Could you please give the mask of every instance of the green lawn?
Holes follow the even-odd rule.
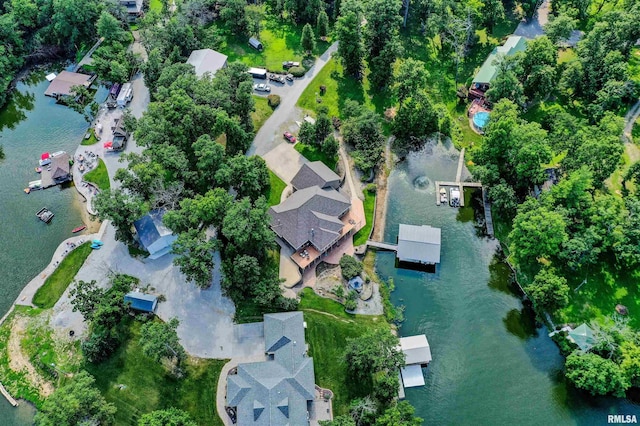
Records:
[[[264,47],[263,51],[258,51],[249,46],[247,36],[234,36],[228,29],[221,25],[223,40],[222,45],[216,49],[227,55],[229,62],[240,61],[251,67],[264,67],[271,71],[283,71],[282,62],[287,60],[302,62],[304,53],[300,45],[300,40],[303,26],[294,24],[289,20],[285,20],[267,15],[266,19],[261,22],[260,40]],[[329,43],[316,39],[316,48],[313,54],[318,57],[328,48]]]
[[[328,156],[321,151],[319,147],[304,144],[300,143],[296,143],[294,147],[298,152],[310,161],[322,161],[326,165],[332,170],[336,170],[335,169],[338,159],[338,155],[332,158]]]
[[[286,183],[282,180],[269,169],[270,184],[270,188],[266,196],[270,206],[276,205],[280,203],[281,195],[286,187]]]
[[[369,394],[370,389],[361,383],[356,383],[348,379],[347,371],[343,356],[347,338],[357,337],[368,331],[373,327],[389,327],[382,316],[370,316],[352,315],[345,313],[342,305],[332,300],[323,298],[317,295],[310,289],[306,288],[301,294],[300,310],[304,311],[305,320],[307,324],[306,335],[306,340],[309,345],[310,353],[314,360],[314,366],[317,384],[322,387],[331,389],[334,393],[333,408],[334,416],[347,413],[349,403],[352,399]],[[321,311],[327,314],[315,312],[311,310]]]
[[[574,50],[575,49],[569,48],[565,49],[560,49],[558,53],[558,64],[569,62],[578,56],[576,54]]]
[[[268,101],[266,97],[263,97],[254,95],[253,97],[255,101],[255,110],[251,114],[253,125],[256,132],[260,129],[266,120],[270,117],[274,110],[268,105]]]
[[[373,225],[373,217],[376,200],[376,194],[365,190],[364,193],[365,198],[364,203],[364,208],[366,223],[364,227],[354,235],[354,239],[353,242],[354,246],[365,244],[369,237],[370,232]]]
[[[110,183],[107,169],[102,159],[98,159],[98,166],[94,169],[86,173],[83,178],[85,181],[93,183],[102,191],[106,191],[110,189]]]
[[[142,414],[158,409],[174,407],[187,411],[199,425],[223,425],[216,411],[215,405],[216,391],[219,374],[227,360],[191,359],[186,363],[186,373],[184,378],[178,379],[166,373],[165,368],[146,357],[142,352],[139,340],[141,322],[132,322],[128,338],[117,352],[107,361],[97,365],[89,364],[85,367],[96,379],[96,384],[107,400],[117,406],[116,425],[134,425]]]
[[[162,3],[160,0],[150,0],[149,5],[150,12],[151,11],[155,11],[159,13],[161,13],[163,8]]]
[[[91,136],[87,139],[83,138],[81,142],[81,145],[91,145],[95,144],[98,140],[95,134],[95,132],[93,128],[90,128],[87,133],[91,134],[89,135]]]
[[[37,290],[33,298],[33,304],[41,308],[52,308],[67,288],[92,250],[88,242],[78,247],[69,253],[62,261],[51,275],[46,279],[44,284]]]

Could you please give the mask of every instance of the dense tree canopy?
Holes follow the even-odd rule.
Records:
[[[198,424],[190,418],[189,414],[181,410],[172,407],[167,409],[154,411],[150,413],[143,414],[138,422],[138,426],[195,426]]]
[[[583,353],[575,352],[568,357],[566,361],[566,376],[574,383],[577,388],[585,390],[589,392],[593,395],[602,395],[613,394],[617,396],[624,396],[624,392],[628,388],[629,384],[620,367],[612,361],[591,353]]]

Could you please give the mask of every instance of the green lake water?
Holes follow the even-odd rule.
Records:
[[[81,198],[73,186],[57,187],[25,194],[23,190],[30,181],[40,179],[35,170],[41,153],[63,150],[73,155],[89,125],[81,115],[43,95],[48,83],[41,73],[34,73],[25,81],[19,83],[9,104],[0,111],[0,145],[4,146],[5,158],[0,163],[0,317],[8,310],[24,286],[48,264],[55,249],[63,240],[73,235],[71,230],[82,223],[81,209],[85,208]],[[27,403],[13,409],[4,398],[0,398],[0,425],[5,426],[32,424],[33,410]],[[42,207],[48,207],[56,215],[48,226],[39,220],[34,214]],[[104,89],[100,89],[97,96],[103,96]]]
[[[575,425],[607,424],[607,414],[636,414],[640,419],[640,406],[627,401],[610,398],[592,398],[578,392],[566,383],[563,374],[563,360],[557,347],[548,336],[548,330],[535,323],[533,313],[523,304],[514,284],[510,282],[510,269],[496,255],[497,242],[483,236],[475,225],[473,207],[458,209],[435,205],[434,180],[454,181],[458,157],[458,153],[450,147],[431,144],[421,152],[411,154],[391,172],[388,184],[389,195],[385,234],[385,241],[396,242],[399,223],[431,225],[442,229],[441,263],[435,273],[395,268],[395,254],[387,252],[378,252],[375,266],[381,278],[393,277],[396,288],[392,295],[393,303],[407,306],[400,335],[427,334],[434,360],[425,371],[426,386],[406,390],[407,397],[427,425]]]

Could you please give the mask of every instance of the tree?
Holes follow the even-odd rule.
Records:
[[[180,201],[180,210],[167,211],[163,218],[163,223],[175,232],[180,233],[186,232],[193,229],[205,229],[211,226],[220,229],[225,213],[233,201],[233,197],[224,188],[216,188],[203,195],[197,195],[193,198],[185,198]]]
[[[222,286],[228,296],[234,300],[241,300],[245,297],[251,294],[252,290],[260,280],[261,270],[259,262],[255,257],[248,255],[242,255],[226,260],[223,265],[224,271],[224,277]]]
[[[496,185],[490,187],[488,191],[489,198],[491,199],[493,207],[495,207],[500,216],[510,219],[515,216],[518,203],[515,192],[512,187],[507,184],[504,181]]]
[[[423,424],[423,419],[414,416],[415,411],[412,405],[405,401],[400,401],[395,404],[387,408],[375,421],[374,426],[419,426]]]
[[[382,406],[386,406],[397,397],[398,393],[399,381],[398,375],[396,371],[390,371],[385,370],[376,372],[373,376],[373,396],[379,401]]]
[[[429,75],[424,62],[411,58],[400,60],[398,60],[394,77],[394,84],[393,88],[399,103],[402,104],[405,99],[412,96],[422,90],[427,86]]]
[[[380,124],[378,115],[374,111],[363,110],[362,115],[345,120],[341,128],[344,142],[354,147],[356,149],[351,153],[357,166],[364,171],[369,171],[379,163],[384,146],[385,140]]]
[[[438,131],[438,117],[431,101],[427,95],[423,90],[418,90],[410,96],[404,99],[401,104],[393,121],[392,129],[399,141],[397,141],[405,146],[409,145],[409,141],[416,140],[422,141],[423,137]]]
[[[59,388],[45,400],[41,410],[37,412],[34,421],[37,426],[52,426],[85,424],[104,425],[113,424],[116,407],[105,400],[101,393],[94,385],[95,379],[85,371],[81,371]]]
[[[359,79],[363,66],[364,50],[362,29],[361,25],[362,15],[360,4],[353,0],[344,0],[341,6],[341,14],[336,23],[336,36],[340,42],[338,46],[338,55],[340,59],[346,75],[355,77]]]
[[[156,362],[160,362],[164,359],[174,360],[178,365],[186,358],[186,354],[182,346],[180,345],[177,333],[177,329],[179,322],[175,317],[167,322],[159,321],[151,321],[146,323],[141,327],[140,336],[141,347],[143,354]]]
[[[552,312],[567,305],[569,301],[569,288],[565,278],[557,275],[553,269],[549,268],[543,268],[536,275],[533,282],[526,287],[527,293],[537,307],[543,310]]]
[[[537,259],[554,257],[559,253],[563,243],[568,239],[565,220],[562,214],[538,203],[536,199],[528,198],[519,208],[513,223],[513,228],[509,236],[511,243],[510,250],[515,260],[518,265],[530,265]]]
[[[308,145],[313,145],[316,140],[316,136],[315,125],[307,121],[303,121],[303,122],[298,133],[298,138],[301,143]]]
[[[157,410],[150,413],[143,414],[138,422],[138,426],[197,426],[197,423],[191,419],[188,413],[179,409],[172,407],[164,410]]]
[[[248,20],[246,16],[246,9],[247,4],[245,0],[225,0],[220,11],[220,18],[230,26],[234,35],[245,35],[248,29]]]
[[[324,141],[331,133],[333,129],[331,120],[328,116],[326,111],[323,111],[318,114],[314,127],[315,135],[315,141],[317,145],[322,145]]]
[[[372,86],[379,88],[388,85],[391,81],[393,70],[393,64],[401,50],[398,33],[403,20],[399,14],[401,7],[401,0],[371,0],[365,4],[365,16],[367,23],[364,29],[364,42],[367,55],[367,59],[371,73],[369,79]]]
[[[270,184],[269,173],[266,163],[260,156],[254,156],[248,157],[239,154],[226,160],[215,174],[215,178],[218,183],[223,186],[232,188],[236,191],[238,198],[249,197],[253,202],[268,190]]]
[[[400,367],[404,366],[404,354],[398,348],[398,338],[390,333],[387,328],[375,328],[362,335],[359,337],[348,339],[345,351],[345,358],[348,371],[352,378],[358,380],[371,381],[373,374],[381,371],[396,372]]]
[[[339,148],[339,143],[333,135],[329,135],[324,141],[321,148],[322,153],[330,158],[334,158],[338,154]]]
[[[318,15],[317,19],[316,28],[316,34],[320,37],[324,37],[328,35],[329,29],[329,20],[326,12],[322,9]]]
[[[157,47],[149,52],[147,60],[141,64],[141,69],[144,75],[144,79],[145,85],[149,88],[152,98],[155,98],[155,92],[157,88],[157,83],[165,66],[165,59],[160,51]]]
[[[318,14],[322,9],[323,4],[321,0],[284,0],[284,10],[288,12],[294,19],[296,23],[315,23],[317,19]]]
[[[612,394],[619,397],[623,397],[629,384],[620,367],[612,361],[601,357],[592,353],[586,353],[574,352],[566,359],[566,376],[577,388],[585,390],[589,392],[593,395],[603,395]]]
[[[247,254],[255,257],[261,260],[266,256],[266,251],[275,244],[273,231],[270,228],[271,219],[267,212],[268,205],[264,197],[259,197],[253,204],[250,199],[245,197],[232,204],[225,214],[222,226],[222,235],[228,240],[227,249],[230,243],[238,253]]]
[[[309,53],[313,51],[316,47],[315,36],[313,29],[308,22],[303,28],[301,39],[301,46],[303,50]]]
[[[102,220],[110,219],[116,230],[116,239],[130,245],[135,241],[131,230],[133,226],[133,222],[141,217],[144,211],[144,202],[138,197],[130,195],[118,189],[113,191],[106,191],[98,193],[93,200],[94,206],[97,212],[97,216]]]
[[[109,41],[126,42],[128,38],[127,32],[123,29],[119,20],[106,10],[103,10],[96,25],[97,34]]]
[[[503,3],[501,0],[485,0],[480,10],[480,14],[482,17],[485,25],[489,31],[493,30],[494,26],[505,18],[505,11]]]
[[[349,280],[359,275],[363,271],[363,266],[361,262],[360,262],[352,256],[344,254],[341,258],[339,262],[341,269],[342,274],[345,279]]]
[[[352,400],[349,406],[349,412],[351,417],[357,426],[368,424],[373,424],[375,421],[375,417],[378,411],[378,403],[369,396],[365,396],[365,397]]]
[[[97,0],[53,0],[52,5],[51,26],[52,32],[57,41],[60,46],[66,46],[71,49],[75,50],[80,43],[85,40],[92,40],[95,33],[95,22],[97,21],[101,11],[101,3]]]
[[[631,386],[640,387],[640,346],[632,341],[624,341],[620,347],[622,356],[621,355],[622,360],[619,367],[621,368]]]
[[[213,258],[213,252],[218,248],[215,240],[209,239],[204,232],[196,229],[191,229],[180,234],[173,244],[172,251],[176,256],[173,261],[175,265],[179,267],[181,271],[186,277],[188,281],[192,281],[198,286],[202,288],[206,288],[210,286],[212,281],[212,275],[215,264]]]
[[[563,13],[555,17],[550,16],[550,20],[544,27],[544,33],[555,45],[559,45],[563,41],[568,39],[577,25],[577,21],[567,14]]]
[[[319,422],[321,426],[356,426],[358,425],[354,422],[353,418],[348,415],[341,415],[336,417],[335,416],[333,420],[327,420],[321,421]]]
[[[524,73],[521,68],[519,59],[520,55],[513,55],[515,56],[504,57],[496,59],[498,71],[498,73],[486,95],[491,102],[496,103],[502,99],[508,99],[521,106],[525,104],[526,100],[523,84],[518,77]]]
[[[93,320],[94,312],[97,307],[105,296],[105,290],[98,288],[95,280],[88,282],[80,280],[70,291],[71,303],[73,307],[73,312],[79,311],[86,322],[90,322]]]

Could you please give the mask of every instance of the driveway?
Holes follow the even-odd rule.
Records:
[[[258,339],[246,339],[246,333],[238,333],[233,323],[235,308],[233,302],[222,294],[220,283],[219,255],[214,256],[216,267],[213,274],[213,283],[210,288],[204,290],[187,281],[183,274],[172,264],[174,255],[167,255],[155,260],[131,258],[125,245],[115,240],[115,229],[109,225],[103,237],[104,246],[90,255],[76,276],[76,280],[90,281],[95,280],[100,287],[105,288],[109,285],[109,277],[114,273],[128,274],[139,278],[141,287],[149,286],[148,291],[152,294],[165,297],[166,301],[158,304],[157,315],[166,322],[175,316],[180,322],[177,332],[183,346],[189,354],[204,358],[226,358],[251,356],[263,353],[263,343]],[[80,313],[72,311],[69,294],[71,285],[55,305],[51,321],[52,327],[63,334],[68,335],[69,330],[74,330],[76,338],[82,336],[87,330]]]
[[[259,130],[256,135],[252,144],[248,151],[247,155],[251,155],[255,154],[263,156],[281,144],[286,143],[283,139],[282,134],[289,124],[289,127],[296,119],[300,120],[302,117],[302,113],[296,106],[297,101],[303,92],[313,79],[322,69],[331,58],[331,54],[337,50],[338,43],[335,42],[318,58],[314,64],[303,77],[295,79],[293,83],[288,82],[284,85],[277,83],[270,83],[273,93],[281,95],[281,102],[279,106]],[[264,82],[264,80],[254,80],[257,82]],[[268,162],[269,168],[272,165]],[[297,153],[294,149],[290,150]]]
[[[548,23],[549,9],[549,0],[545,0],[534,14],[534,16],[529,19],[521,21],[513,34],[517,36],[522,36],[528,39],[533,39],[543,35],[544,33],[543,27]]]

